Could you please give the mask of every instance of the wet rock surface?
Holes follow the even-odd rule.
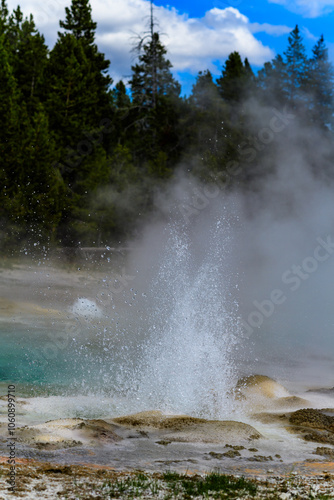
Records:
[[[209,420],[182,415],[178,416],[166,415],[158,411],[153,412],[143,412],[119,418],[113,419],[113,423],[129,428],[135,428],[142,431],[159,431],[159,435],[164,435],[165,439],[171,442],[192,442],[215,443],[226,442],[227,437],[231,441],[250,440],[260,439],[261,435],[255,428],[250,425],[241,422],[229,421]]]
[[[238,400],[247,402],[255,408],[259,410],[268,409],[273,410],[302,408],[310,406],[310,402],[308,400],[292,394],[281,384],[268,376],[255,374],[255,375],[246,376],[239,379],[233,392],[233,396]]]
[[[323,447],[317,447],[315,454],[325,456],[323,457],[334,459],[334,450],[333,448]]]
[[[120,441],[124,438],[116,434],[114,425],[101,420],[62,419],[31,426],[17,427],[16,432],[17,444],[34,448],[41,450],[58,450],[86,445],[95,446],[99,446],[104,443],[112,444]],[[5,426],[0,429],[0,439],[6,438],[8,432]]]
[[[291,415],[289,420],[292,424],[305,427],[331,431],[329,432],[334,432],[334,417],[329,416],[324,413],[324,411],[310,408],[305,409],[301,409],[295,412]]]
[[[171,470],[180,473],[202,474],[215,470],[228,474],[251,476],[274,474],[278,477],[297,469],[300,474],[307,472],[311,466],[334,470],[333,455],[334,434],[333,429],[334,411],[330,408],[319,410],[311,408],[294,409],[297,399],[292,395],[284,395],[284,388],[268,377],[249,377],[245,399],[249,399],[252,410],[245,418],[247,423],[234,420],[212,420],[185,415],[166,414],[160,411],[148,411],[115,418],[67,418],[16,427],[17,441],[16,453],[19,460],[32,459],[50,464],[41,473],[44,479],[35,483],[34,494],[40,493],[44,498],[54,498],[64,490],[53,489],[53,497],[44,495],[49,489],[48,477],[72,478],[72,471],[84,464],[89,466],[95,480],[94,466],[112,470],[119,475],[140,469],[149,474],[160,474]],[[7,428],[4,422],[0,427],[0,447],[2,455],[6,455]],[[21,408],[30,407],[23,398]],[[280,495],[288,495],[287,491],[280,490]],[[19,422],[27,417],[22,413]],[[146,493],[146,498],[157,498]],[[285,407],[283,412],[277,402]],[[45,397],[43,405],[50,401]],[[264,496],[257,498],[272,498]]]
[[[326,414],[327,409],[321,410],[309,408],[307,409],[301,409],[291,414],[289,418],[289,423],[292,424],[291,431],[298,433],[302,436],[304,440],[314,442],[334,445],[334,416]]]

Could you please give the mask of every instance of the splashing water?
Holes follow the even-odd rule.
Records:
[[[11,315],[4,317],[2,325],[2,349],[3,381],[11,377],[20,383],[21,390],[38,397],[52,394],[61,397],[88,397],[92,399],[92,411],[96,417],[100,416],[101,409],[97,394],[110,404],[112,414],[122,414],[155,409],[210,418],[229,418],[234,408],[233,398],[228,397],[236,381],[235,353],[241,337],[238,316],[237,293],[231,255],[235,244],[232,214],[237,212],[231,204],[225,209],[226,197],[210,203],[207,209],[199,212],[190,224],[180,220],[180,216],[172,216],[169,224],[152,225],[119,271],[117,266],[106,266],[91,275],[81,271],[68,276],[66,271],[51,270],[54,287],[50,287],[49,269],[40,271],[33,270],[22,278],[24,285],[20,287],[18,301],[9,304],[16,312],[11,323]],[[42,307],[27,302],[26,296],[33,278],[37,281],[33,300],[38,301],[43,295]],[[113,288],[114,281],[120,277],[123,288]],[[86,405],[80,404],[80,416],[87,415]],[[72,407],[70,415],[78,415],[77,409]]]
[[[185,224],[170,225],[165,229],[171,233],[161,259],[162,263],[152,289],[155,305],[152,315],[149,339],[144,347],[143,366],[139,375],[138,398],[145,401],[152,408],[158,408],[172,412],[183,412],[191,415],[218,418],[231,413],[232,403],[227,395],[235,382],[232,357],[232,353],[237,344],[238,332],[237,305],[231,293],[231,281],[228,269],[227,258],[231,250],[231,237],[228,224],[217,217],[208,232],[208,238],[200,252]]]

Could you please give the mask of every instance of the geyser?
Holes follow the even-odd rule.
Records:
[[[229,210],[222,196],[212,201],[189,222],[179,209],[181,200],[171,209],[169,224],[153,227],[141,247],[147,267],[149,261],[152,272],[150,279],[151,284],[144,285],[148,290],[148,333],[141,348],[141,361],[134,377],[135,393],[140,409],[157,408],[170,412],[215,418],[230,415],[233,405],[228,395],[236,381],[236,375],[233,363],[233,353],[240,339],[238,312],[236,297],[237,285],[230,266],[231,255],[233,251],[233,234]],[[134,253],[134,260],[140,263],[140,255]]]

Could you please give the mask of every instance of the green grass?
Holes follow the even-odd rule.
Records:
[[[233,498],[234,493],[246,492],[251,495],[254,496],[256,492],[256,486],[243,478],[236,478],[214,472],[209,474],[204,477],[198,476],[191,476],[181,475],[172,472],[168,472],[163,475],[164,480],[168,483],[169,487],[178,493],[183,490],[185,497],[190,496],[208,496],[209,492],[211,496],[215,496],[217,498],[225,498],[228,493],[230,498]]]
[[[106,498],[136,498],[148,495],[159,496],[159,491],[164,490],[166,500],[172,499],[176,497],[184,499],[188,499],[195,496],[204,498],[209,497],[231,499],[243,493],[254,496],[256,492],[256,486],[243,478],[236,478],[217,473],[211,473],[205,476],[189,476],[169,471],[163,474],[161,479],[153,478],[141,473],[137,474],[136,476],[105,483],[103,487],[103,493]]]

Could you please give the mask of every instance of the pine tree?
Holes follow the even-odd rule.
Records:
[[[1,175],[1,186],[4,190],[3,195],[7,196],[7,193],[14,188],[13,177],[13,166],[15,165],[17,153],[17,144],[20,120],[19,119],[20,114],[19,103],[19,92],[17,88],[17,84],[13,74],[13,70],[10,64],[10,57],[5,34],[0,34],[0,65],[1,69],[0,76],[0,114],[1,118],[0,129],[0,153]]]
[[[133,109],[133,125],[131,129],[135,146],[135,156],[140,163],[146,163],[149,172],[160,177],[168,176],[171,172],[170,167],[175,161],[179,154],[178,135],[177,126],[178,122],[180,85],[174,78],[171,72],[172,65],[166,57],[167,52],[161,41],[158,33],[154,32],[148,42],[142,45],[138,63],[132,67],[132,77],[130,81]]]
[[[85,147],[80,148],[80,142],[87,140],[87,136],[93,131],[96,133],[103,128],[103,123],[110,115],[111,94],[109,88],[112,81],[106,73],[109,63],[99,51],[94,42],[96,25],[91,18],[91,9],[88,1],[81,1],[73,0],[71,7],[66,9],[66,21],[59,24],[68,32],[58,34],[58,39],[50,55],[48,70],[48,107],[50,118],[50,126],[55,135],[60,150],[61,160],[65,162],[69,158],[65,176],[71,183],[75,180],[77,165],[82,164],[86,156]],[[93,150],[99,147],[100,142]],[[78,149],[82,151],[82,155]]]
[[[67,203],[66,198],[67,191],[59,170],[54,164],[55,156],[55,144],[50,136],[47,116],[42,106],[40,105],[27,125],[22,143],[22,162],[25,166],[18,174],[17,183],[25,188],[18,192],[16,207],[20,210],[24,209],[20,217],[27,229],[32,228],[32,235],[37,232],[45,239],[53,240],[56,236],[56,230]]]
[[[246,57],[244,61],[245,77],[245,97],[252,95],[255,90],[256,86],[256,80],[253,71],[249,62],[248,58]]]
[[[94,44],[95,38],[95,33],[97,25],[91,18],[92,11],[89,0],[72,0],[71,7],[65,7],[66,17],[66,21],[60,21],[60,27],[71,33],[78,40],[82,40],[89,45]]]
[[[1,0],[0,13],[0,34],[2,34],[6,32],[7,31],[8,23],[8,17],[9,13],[7,5],[6,0]]]
[[[66,19],[59,24],[66,32],[58,32],[58,39],[50,54],[48,70],[48,97],[47,106],[50,118],[50,126],[56,140],[57,148],[57,165],[70,191],[70,204],[61,225],[61,236],[67,238],[66,244],[72,244],[77,239],[82,227],[90,227],[82,222],[88,217],[89,209],[87,202],[88,196],[102,184],[106,182],[109,169],[106,151],[111,131],[111,108],[112,98],[110,88],[112,80],[107,73],[109,62],[98,50],[95,40],[95,30],[96,26],[91,17],[91,8],[87,0],[73,0],[70,8],[66,8]]]
[[[22,100],[26,103],[29,111],[32,115],[40,103],[45,101],[45,82],[44,75],[48,60],[48,50],[44,38],[37,30],[32,15],[28,18],[24,18],[19,6],[9,18],[8,32],[9,46],[11,54],[11,62],[16,80],[20,91]]]
[[[245,102],[255,91],[255,80],[253,72],[247,59],[243,62],[238,52],[233,52],[228,57],[223,68],[222,75],[217,81],[218,90],[226,106],[226,110],[224,122],[222,125],[223,133],[223,138],[220,148],[220,161],[214,168],[224,173],[227,169],[229,172],[226,176],[226,182],[231,183],[236,181],[236,177],[232,174],[231,165],[237,165],[241,162],[240,155],[240,144],[244,143],[246,134],[248,127],[247,121],[248,117]]]
[[[94,74],[95,83],[98,88],[100,99],[97,105],[102,108],[110,104],[109,100],[110,96],[109,93],[112,80],[108,74],[108,70],[110,63],[99,50],[95,42],[95,33],[97,25],[92,19],[91,15],[92,11],[89,0],[72,0],[71,7],[65,8],[66,16],[65,21],[60,21],[60,27],[64,29],[66,34],[70,34],[74,36],[77,41],[81,43],[85,54],[90,64],[90,72]],[[58,33],[59,40],[64,34]]]
[[[167,97],[171,98],[179,96],[181,90],[180,85],[173,77],[171,71],[172,65],[170,61],[166,58],[167,50],[160,41],[159,33],[154,32],[149,42],[143,45],[142,52],[139,56],[139,63],[131,67],[133,74],[129,83],[131,87],[131,92],[134,105],[147,109],[156,107],[159,98],[163,97]]]
[[[179,84],[173,77],[171,73],[172,64],[166,57],[167,51],[161,42],[159,33],[155,30],[155,22],[153,8],[153,1],[151,0],[150,5],[150,16],[149,31],[144,34],[140,39],[138,45],[134,48],[138,53],[139,64],[132,66],[133,77],[130,82],[133,101],[135,105],[154,109],[158,102],[158,98],[162,96],[175,97],[179,96],[181,88]]]
[[[308,90],[310,93],[310,109],[312,120],[318,125],[323,127],[332,125],[333,121],[334,102],[333,101],[333,91],[334,75],[333,66],[328,58],[328,50],[325,43],[323,35],[320,38],[313,48],[313,56],[309,62],[308,79]]]
[[[48,107],[50,118],[50,124],[57,140],[58,146],[62,149],[69,147],[75,147],[83,137],[83,132],[92,128],[98,124],[98,119],[95,115],[95,105],[97,98],[96,93],[97,91],[95,87],[89,88],[92,77],[89,70],[89,62],[86,57],[81,43],[71,35],[67,34],[61,37],[57,42],[50,55],[48,81]]]
[[[110,87],[112,80],[107,73],[109,62],[99,50],[95,43],[95,34],[96,24],[91,17],[91,8],[88,0],[72,0],[71,8],[66,8],[66,21],[60,21],[60,25],[66,33],[58,32],[58,39],[51,53],[48,69],[49,77],[47,84],[49,88],[49,113],[52,119],[51,126],[56,131],[62,147],[74,147],[83,136],[84,131],[98,128],[102,119],[109,117],[111,100]]]
[[[227,102],[240,102],[248,95],[252,88],[253,78],[253,74],[247,58],[243,64],[239,52],[232,52],[229,56],[224,65],[221,77],[217,81],[219,91],[223,99]]]
[[[113,98],[113,105],[119,110],[126,109],[130,106],[131,102],[129,97],[126,91],[126,87],[123,81],[121,79],[116,85],[112,92]]]
[[[86,199],[98,186],[106,181],[106,173],[109,169],[105,151],[102,145],[104,137],[103,116],[109,110],[97,109],[99,98],[95,77],[95,73],[90,71],[91,67],[81,42],[72,35],[66,33],[57,42],[50,56],[49,95],[48,105],[50,120],[50,128],[56,140],[57,150],[56,161],[53,162],[55,168],[59,168],[68,190],[69,202],[62,221],[60,231],[60,236],[65,245],[72,245],[83,236],[83,230],[88,231],[90,226],[81,222],[88,217],[89,209]]]
[[[288,38],[288,47],[285,53],[285,89],[284,89],[292,107],[298,107],[304,101],[305,97],[304,93],[306,87],[307,61],[306,52],[302,37],[299,30],[298,25],[294,28],[296,29],[292,30]]]
[[[128,130],[133,122],[131,100],[127,92],[124,82],[121,80],[116,85],[112,92],[113,112],[113,134],[112,141],[110,141],[110,154],[113,155],[113,151],[116,146],[120,144],[124,145],[128,143],[129,147],[131,147],[131,138],[129,137]]]
[[[30,115],[15,78],[13,69],[9,63],[12,58],[9,53],[7,43],[1,34],[0,39],[0,63],[2,70],[0,74],[0,111],[2,118],[0,130],[0,183],[1,187],[0,200],[4,213],[1,218],[3,226],[7,228],[7,235],[5,239],[13,244],[12,238],[14,234],[18,239],[27,238],[37,235],[42,235],[45,241],[54,234],[64,206],[64,186],[58,170],[51,166],[55,159],[54,150],[54,144],[50,136],[47,117],[41,104],[37,105],[34,114]]]
[[[259,90],[258,97],[267,104],[271,105],[276,102],[279,105],[283,105],[288,99],[286,87],[286,64],[281,55],[277,55],[273,61],[264,64],[264,68],[259,71],[257,77],[257,85]]]

